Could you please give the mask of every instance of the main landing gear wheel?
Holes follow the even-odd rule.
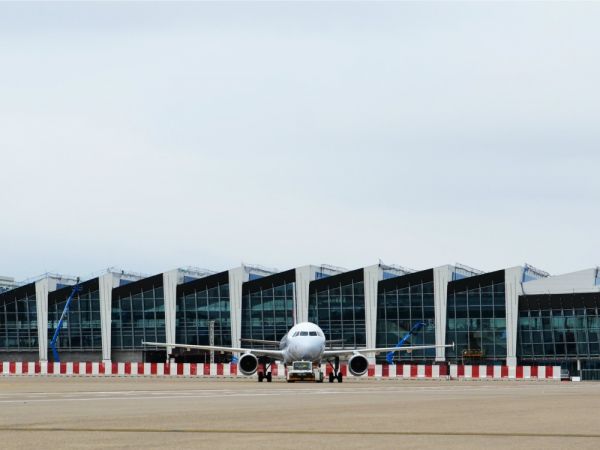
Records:
[[[272,382],[272,373],[270,372],[266,374],[266,378],[267,382]]]
[[[259,372],[258,375],[258,382],[263,382],[263,380],[265,377],[264,373],[263,372]]]
[[[337,379],[338,383],[342,383],[343,377],[342,373],[340,371],[337,376]]]
[[[329,375],[329,383],[333,383],[335,378],[334,374],[332,373],[334,372],[330,372]]]

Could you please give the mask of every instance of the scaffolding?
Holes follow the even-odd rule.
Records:
[[[72,285],[76,283],[78,277],[61,274],[49,272],[17,282],[15,287],[25,286],[47,278],[53,279],[62,284],[68,285]]]
[[[484,274],[486,272],[457,262],[454,266],[455,270],[455,272],[466,276],[467,277],[475,276]]]
[[[130,279],[133,281],[136,281],[150,276],[150,274],[143,273],[125,270],[121,268],[115,266],[111,266],[102,270],[89,274],[81,279],[84,280],[90,280],[101,276],[109,273],[118,276],[119,278]]]
[[[13,277],[0,276],[0,293],[11,290],[18,286]]]
[[[279,272],[279,269],[275,268],[270,268],[256,264],[247,264],[242,261],[241,266],[249,273],[254,273],[258,275],[265,276],[272,275]]]
[[[186,276],[199,279],[208,276],[215,274],[216,272],[208,269],[191,266],[185,266],[177,269],[182,276]]]
[[[330,276],[335,275],[349,271],[347,270],[349,269],[328,264],[320,264],[322,265],[318,266],[319,270],[324,274],[326,274]]]
[[[402,266],[393,264],[388,264],[384,263],[380,258],[379,263],[379,265],[382,270],[393,273],[397,274],[399,276],[405,275],[416,272],[416,270]]]
[[[524,275],[524,277],[527,272],[536,278],[546,278],[550,276],[550,273],[547,272],[533,266],[527,263],[524,263],[523,269]]]

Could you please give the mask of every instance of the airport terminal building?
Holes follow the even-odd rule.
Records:
[[[486,273],[458,264],[417,271],[381,263],[354,270],[347,270],[330,266],[303,266],[283,271],[254,266],[243,266],[220,272],[191,268],[178,269],[151,276],[110,269],[79,283],[57,339],[57,347],[62,361],[86,361],[207,362],[207,352],[182,351],[144,346],[142,341],[239,346],[244,339],[279,340],[295,322],[309,321],[319,324],[328,339],[343,342],[343,347],[393,347],[419,322],[422,327],[407,341],[413,345],[444,344],[456,343],[456,347],[396,353],[395,360],[421,364],[558,365],[585,380],[600,379],[600,268],[553,276],[528,265],[513,267]],[[0,277],[0,361],[52,361],[49,345],[77,279],[63,275],[47,274],[19,284],[9,277]],[[385,354],[372,355],[372,360],[386,364]],[[215,354],[215,361],[227,362],[231,355]]]

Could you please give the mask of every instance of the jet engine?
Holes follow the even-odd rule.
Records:
[[[362,376],[367,372],[369,364],[368,360],[364,355],[356,354],[349,359],[348,364],[348,368],[351,374],[355,376]]]
[[[254,355],[249,353],[245,353],[239,358],[238,363],[238,368],[240,372],[244,375],[248,376],[252,375],[257,371],[258,365],[258,358]]]

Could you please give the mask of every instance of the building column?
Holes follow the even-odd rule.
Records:
[[[109,272],[99,277],[99,295],[100,307],[101,329],[102,355],[102,361],[109,364],[111,360],[112,314],[112,291],[115,286],[115,278],[112,273]]]
[[[379,265],[373,265],[363,269],[364,274],[363,278],[365,302],[365,315],[366,337],[366,348],[374,348],[376,345],[376,335],[378,283],[382,276],[383,272]],[[373,354],[368,355],[371,364],[375,362],[375,355]]]
[[[309,291],[310,283],[314,278],[316,276],[314,275],[315,271],[312,266],[303,266],[295,269],[295,312],[295,322],[297,323],[308,322]]]
[[[448,282],[451,281],[451,267],[447,265],[433,268],[434,294],[434,305],[435,327],[435,345],[445,345],[446,341],[447,301],[447,292]],[[445,361],[445,347],[438,347],[436,350],[436,362],[441,362]]]
[[[48,361],[48,295],[50,287],[49,285],[50,279],[46,277],[46,278],[39,280],[35,282],[36,306],[38,343],[39,347],[39,359],[42,363]]]
[[[506,339],[507,347],[506,364],[509,366],[517,366],[517,361],[516,354],[518,326],[518,304],[519,296],[523,294],[522,282],[523,278],[523,267],[514,267],[505,270],[505,297],[506,319]]]
[[[167,343],[175,343],[176,337],[176,311],[177,293],[176,293],[179,277],[179,271],[176,269],[163,273],[163,289],[164,299],[165,321],[165,334]],[[167,347],[167,355],[171,354],[173,347]]]
[[[231,326],[231,334],[232,346],[236,347],[240,345],[241,333],[241,319],[242,297],[242,288],[244,282],[248,281],[248,274],[244,266],[229,270],[229,287]]]

